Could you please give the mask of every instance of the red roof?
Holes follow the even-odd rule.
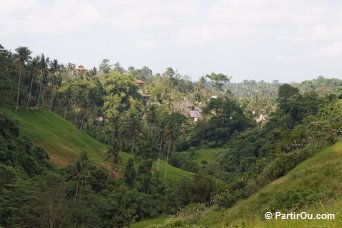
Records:
[[[75,67],[75,70],[80,71],[87,71],[87,69],[82,65],[77,66],[79,67]]]

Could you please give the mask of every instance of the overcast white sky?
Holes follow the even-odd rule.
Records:
[[[109,58],[111,63],[120,62],[123,67],[133,66],[139,68],[146,65],[156,72],[164,72],[166,67],[172,67],[182,74],[191,76],[194,81],[201,76],[211,72],[222,73],[232,76],[235,82],[250,79],[271,81],[278,80],[282,82],[299,81],[315,78],[320,75],[342,79],[342,2],[338,0],[210,0],[62,0],[0,0],[0,42],[5,48],[13,50],[19,46],[27,46],[36,54],[43,53],[64,63],[72,62],[78,65],[82,64],[88,67],[98,66],[103,58]]]

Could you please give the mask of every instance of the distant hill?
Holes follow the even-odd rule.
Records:
[[[48,152],[51,159],[56,166],[63,167],[72,164],[79,159],[79,156],[82,151],[86,151],[93,162],[97,165],[99,165],[110,169],[110,162],[105,160],[107,156],[106,155],[107,146],[96,140],[84,132],[78,129],[70,122],[52,112],[42,110],[14,112],[8,109],[0,109],[0,112],[6,114],[12,119],[18,121],[22,134],[27,137],[33,142],[43,146]],[[168,165],[168,180],[174,181],[184,177],[192,175],[192,173],[181,170],[170,165]],[[121,161],[121,168],[123,170],[129,158],[133,158],[133,155],[123,152],[120,153]],[[161,160],[160,167],[160,171],[163,175],[165,167],[165,162]],[[154,164],[154,170],[156,173],[156,164]]]
[[[342,93],[342,80],[338,79],[330,78],[325,78],[321,76],[317,78],[312,80],[307,80],[300,83],[294,83],[291,85],[298,87],[301,93],[306,93],[315,92],[319,94],[321,96],[332,94],[334,94],[338,95]]]

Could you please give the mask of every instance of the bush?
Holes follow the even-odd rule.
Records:
[[[201,218],[203,217],[203,216],[207,211],[207,209],[204,204],[198,203],[193,203],[195,204],[190,204],[186,206],[186,207],[182,209],[177,213],[177,217],[182,219],[177,224],[181,225],[192,224],[193,224]],[[180,226],[183,227],[185,226]]]
[[[214,201],[218,206],[226,208],[229,208],[233,206],[237,200],[237,197],[232,194],[228,191],[226,191],[219,194],[218,194],[214,197]]]

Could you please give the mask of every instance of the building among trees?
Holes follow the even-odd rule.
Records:
[[[202,118],[202,110],[197,106],[196,106],[185,98],[184,97],[183,108],[187,113],[189,115],[193,122],[197,122],[198,120]]]

